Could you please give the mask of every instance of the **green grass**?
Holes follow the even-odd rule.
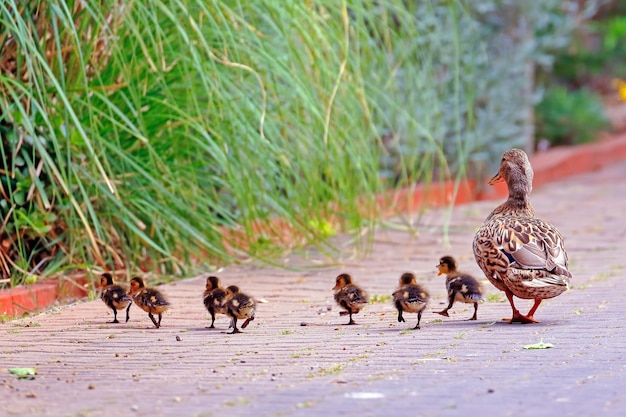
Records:
[[[339,233],[352,232],[359,247],[366,250],[378,216],[375,195],[385,188],[427,183],[438,178],[460,179],[491,156],[497,164],[501,150],[516,143],[521,101],[511,100],[520,77],[509,57],[499,57],[484,39],[502,29],[485,27],[474,3],[458,0],[408,3],[401,0],[367,1],[322,0],[311,2],[173,0],[80,2],[76,0],[7,0],[0,3],[0,65],[9,69],[0,74],[0,135],[3,142],[0,174],[4,196],[0,211],[6,225],[3,237],[10,247],[0,253],[0,272],[16,286],[30,277],[80,269],[141,268],[158,274],[181,275],[249,258],[270,262],[296,246],[315,245],[329,255],[334,254],[329,238]],[[559,9],[552,0],[522,10],[534,23],[533,14]]]

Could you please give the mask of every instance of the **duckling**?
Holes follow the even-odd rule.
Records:
[[[402,274],[399,281],[399,288],[392,294],[394,303],[398,312],[398,322],[405,322],[402,312],[417,313],[418,320],[416,326],[412,329],[420,329],[420,323],[422,314],[426,307],[429,300],[429,293],[416,282],[416,276],[412,273],[408,272]]]
[[[471,303],[475,306],[473,316],[469,320],[477,320],[477,313],[478,303],[483,301],[481,284],[473,277],[469,274],[463,273],[457,271],[457,264],[454,258],[450,256],[445,256],[441,258],[437,267],[439,271],[438,275],[446,274],[446,286],[448,294],[449,305],[443,310],[435,313],[449,317],[448,310],[451,309],[455,301],[459,301],[465,303]]]
[[[160,328],[162,313],[166,311],[169,308],[170,304],[161,292],[154,288],[146,287],[142,277],[133,277],[130,282],[130,289],[128,294],[132,296],[135,304],[143,310],[147,312],[149,317],[152,321],[156,328]],[[158,314],[158,323],[154,318],[153,314]]]
[[[352,314],[358,314],[361,309],[368,303],[368,294],[358,286],[352,283],[352,277],[346,273],[342,273],[336,277],[336,283],[332,290],[334,291],[334,298],[338,305],[347,311],[340,312],[340,315],[349,315],[350,319],[347,325],[352,325],[356,324],[352,318]]]
[[[224,304],[226,297],[226,290],[221,287],[219,278],[215,276],[209,276],[206,281],[206,288],[203,295],[203,300],[204,304],[211,316],[211,324],[208,328],[214,328],[215,316],[216,313],[223,314],[227,314]]]
[[[256,306],[256,302],[252,297],[242,293],[238,287],[233,285],[226,288],[226,298],[223,304],[227,314],[232,318],[231,324],[234,329],[228,334],[242,333],[237,327],[237,319],[245,320],[241,327],[242,328],[246,328],[249,323],[255,319]]]
[[[100,284],[102,288],[101,299],[107,306],[113,310],[114,315],[114,319],[111,323],[120,323],[117,319],[117,310],[121,310],[126,309],[126,323],[129,319],[129,310],[132,303],[132,299],[120,285],[115,285],[114,283],[113,276],[109,273],[103,273],[101,277]]]

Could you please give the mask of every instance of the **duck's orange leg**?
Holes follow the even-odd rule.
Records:
[[[528,316],[522,315],[519,311],[515,306],[513,298],[513,295],[510,291],[506,290],[505,293],[510,304],[512,308],[512,317],[502,319],[509,324],[514,323],[521,323],[525,324],[532,323],[537,323],[537,321],[532,317],[531,313],[534,313],[538,304],[535,305],[531,311]]]
[[[529,319],[534,321],[532,322],[539,322],[535,320],[534,319],[534,314],[541,303],[542,301],[542,299],[535,299],[535,303],[526,316]]]

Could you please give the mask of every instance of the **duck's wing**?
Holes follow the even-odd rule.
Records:
[[[399,301],[409,303],[427,303],[429,298],[429,293],[419,286],[415,285],[405,285],[396,290],[392,295],[395,303]]]
[[[544,270],[552,274],[571,278],[571,274],[568,269],[568,258],[564,246],[564,239],[558,230],[551,224],[538,218],[506,217],[490,222],[490,232],[496,244],[509,260],[511,268],[526,270]]]
[[[451,296],[455,294],[460,294],[464,297],[469,299],[482,300],[482,287],[476,279],[470,275],[461,273],[457,276],[453,277],[447,282],[448,292],[448,296]]]
[[[368,301],[368,297],[365,291],[358,287],[354,285],[348,285],[343,288],[341,292],[344,299],[350,303],[357,304],[366,304]]]
[[[158,290],[151,288],[147,288],[141,295],[143,303],[146,305],[157,307],[165,307],[170,305],[166,298]]]

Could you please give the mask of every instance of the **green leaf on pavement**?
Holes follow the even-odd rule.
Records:
[[[554,345],[550,343],[544,343],[542,339],[539,343],[532,344],[526,345],[523,346],[524,349],[546,349],[554,347]]]
[[[8,369],[10,373],[18,376],[18,379],[34,379],[36,374],[37,374],[36,368],[11,368],[9,369]]]

